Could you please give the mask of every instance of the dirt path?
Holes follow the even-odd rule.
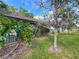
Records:
[[[0,58],[1,59],[24,59],[22,57],[28,53],[29,53],[30,49],[29,45],[23,43],[19,43],[21,44],[14,50],[16,51],[13,51],[10,55],[5,58]],[[8,55],[9,52],[11,51],[7,52]],[[7,49],[8,49],[8,48],[7,47]],[[13,49],[13,48],[12,47],[12,49]]]

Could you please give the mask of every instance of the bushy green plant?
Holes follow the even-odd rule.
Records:
[[[32,25],[29,23],[21,21],[17,21],[17,19],[16,19],[5,17],[1,15],[0,16],[0,24],[2,24],[0,27],[1,33],[0,31],[1,36],[2,36],[6,35],[4,34],[10,31],[11,29],[15,28],[17,32],[18,36],[21,40],[30,44],[32,37],[33,37],[34,29],[33,25]],[[16,24],[16,29],[15,27]]]
[[[31,41],[32,37],[33,37],[34,29],[33,25],[32,25],[28,23],[20,22],[22,23],[19,23],[20,28],[19,33],[22,40],[23,41],[28,42],[30,45]]]

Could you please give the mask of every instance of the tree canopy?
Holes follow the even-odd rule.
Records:
[[[22,8],[20,8],[19,10],[19,14],[20,13],[28,17],[34,18],[32,17],[35,16],[31,13],[30,13],[26,10]]]

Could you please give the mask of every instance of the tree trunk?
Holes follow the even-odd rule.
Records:
[[[54,32],[54,43],[53,47],[54,51],[58,51],[57,39],[58,34],[55,30]]]

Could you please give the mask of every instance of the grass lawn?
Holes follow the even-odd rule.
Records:
[[[70,33],[72,34],[64,33],[60,33],[58,37],[58,44],[60,47],[62,51],[59,53],[54,53],[53,51],[53,53],[49,51],[48,52],[49,47],[53,44],[53,37],[43,37],[42,39],[42,37],[32,41],[32,46],[33,44],[32,49],[33,50],[29,53],[27,54],[29,55],[24,56],[24,58],[22,59],[79,59],[79,32],[75,33]]]

